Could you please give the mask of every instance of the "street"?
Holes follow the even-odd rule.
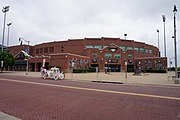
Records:
[[[169,86],[149,85],[143,85],[117,84],[108,84],[88,82],[65,80],[60,80],[56,81],[49,79],[44,80],[36,77],[16,76],[0,75],[0,111],[16,117],[23,120],[180,120],[180,88],[175,86],[173,87]]]

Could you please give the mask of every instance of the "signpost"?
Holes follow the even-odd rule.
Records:
[[[1,61],[1,73],[3,70],[3,62],[5,61]]]
[[[126,84],[127,82],[127,61],[125,61],[125,72]]]
[[[1,61],[1,67],[3,67],[3,62],[5,61]]]
[[[98,67],[96,67],[96,79],[98,79]]]
[[[44,69],[45,65],[46,59],[43,59],[43,64],[42,66]]]
[[[75,64],[76,65],[74,60],[72,60],[70,66],[72,69],[71,76],[71,80],[73,80],[73,69],[75,68]]]

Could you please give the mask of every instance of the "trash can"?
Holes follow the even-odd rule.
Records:
[[[180,77],[180,71],[177,71],[177,75],[179,79]]]
[[[177,71],[177,78],[175,78],[174,83],[176,84],[180,84],[180,71]]]

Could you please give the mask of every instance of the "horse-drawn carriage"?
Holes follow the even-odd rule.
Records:
[[[55,68],[51,68],[50,70],[47,70],[43,68],[41,70],[41,77],[44,79],[48,78],[56,80],[60,79],[61,80],[65,78],[65,77],[64,73],[59,70],[59,68],[53,67]]]

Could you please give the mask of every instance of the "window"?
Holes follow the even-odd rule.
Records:
[[[127,50],[133,50],[133,48],[131,47],[127,47]]]
[[[114,54],[114,58],[120,58],[120,54]]]
[[[149,50],[147,49],[145,49],[145,53],[148,53]]]
[[[95,53],[92,55],[95,59],[97,57],[97,53]]]
[[[148,52],[152,54],[152,50],[148,50],[150,51]]]
[[[93,46],[91,45],[87,45],[86,48],[93,48]]]
[[[39,54],[39,49],[36,49],[36,54]]]
[[[104,47],[101,45],[86,45],[86,48],[96,48],[100,50]]]
[[[54,47],[50,47],[50,53],[54,52]]]
[[[134,48],[134,50],[139,51],[139,48]]]
[[[124,46],[120,46],[120,47],[124,52],[126,49],[126,47]]]
[[[128,58],[132,58],[132,54],[128,54]]]
[[[140,52],[144,52],[144,48],[140,48]]]
[[[105,58],[112,58],[112,54],[105,54]]]
[[[99,45],[95,45],[94,48],[97,48],[101,50],[102,48],[103,47]]]
[[[43,53],[43,48],[40,48],[40,53]]]
[[[48,47],[45,47],[44,49],[44,53],[48,53]]]

